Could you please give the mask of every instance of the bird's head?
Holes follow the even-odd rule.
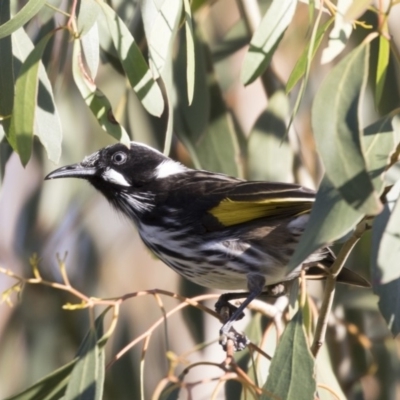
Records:
[[[131,141],[130,148],[120,143],[106,147],[84,158],[82,162],[62,167],[48,174],[44,179],[75,178],[85,179],[97,189],[118,209],[126,213],[139,212],[148,209],[151,205],[149,201],[153,194],[148,192],[148,188],[168,177],[186,171],[186,167],[146,145]]]
[[[155,180],[163,178],[173,174],[186,171],[186,167],[172,160],[156,150],[146,145],[134,142],[131,143],[129,148],[120,143],[106,147],[84,158],[82,162],[62,167],[48,174],[44,179],[53,179],[73,177],[87,180],[101,191],[104,187],[114,188],[139,188]]]

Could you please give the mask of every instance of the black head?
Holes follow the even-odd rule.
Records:
[[[124,188],[139,188],[153,181],[185,170],[182,165],[168,158],[158,151],[151,148],[143,144],[131,142],[130,149],[120,143],[106,147],[87,157],[80,163],[62,167],[50,173],[44,179],[54,179],[71,177],[84,179],[88,181],[101,191],[108,187],[115,189],[117,187]]]

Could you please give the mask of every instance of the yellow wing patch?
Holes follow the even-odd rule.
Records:
[[[279,198],[256,201],[236,201],[226,198],[213,208],[209,212],[215,217],[225,226],[230,226],[239,224],[256,219],[266,217],[272,217],[280,215],[285,216],[294,216],[309,212],[311,209],[313,201],[309,199],[305,200],[304,198],[291,198],[279,199]]]

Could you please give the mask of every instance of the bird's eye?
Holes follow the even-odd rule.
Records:
[[[127,157],[126,153],[122,152],[118,152],[112,155],[112,160],[114,163],[115,164],[119,165],[124,163],[126,161]]]

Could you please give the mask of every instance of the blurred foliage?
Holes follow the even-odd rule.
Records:
[[[3,296],[0,317],[0,396],[21,399],[86,399],[115,399],[150,398],[309,399],[316,390],[320,399],[395,399],[399,397],[400,269],[400,167],[398,161],[400,150],[400,8],[397,1],[237,0],[118,0],[105,2],[100,0],[1,0],[0,7],[0,286]],[[339,258],[348,258],[347,266],[371,279],[372,290],[337,286],[332,310],[328,306],[326,339],[316,361],[307,348],[318,335],[317,321],[335,288],[333,280],[321,291],[321,283],[300,284],[298,302],[295,289],[289,303],[281,298],[272,303],[253,302],[254,318],[238,323],[253,341],[250,347],[233,358],[223,352],[218,345],[219,322],[211,307],[218,295],[205,295],[203,289],[182,280],[147,252],[130,224],[122,223],[99,195],[75,180],[43,184],[42,177],[57,164],[75,162],[116,139],[126,143],[136,139],[162,150],[187,165],[250,179],[296,182],[308,187],[320,187],[310,221],[289,267],[294,267],[315,249],[337,240]],[[173,293],[202,300],[197,304]]]

